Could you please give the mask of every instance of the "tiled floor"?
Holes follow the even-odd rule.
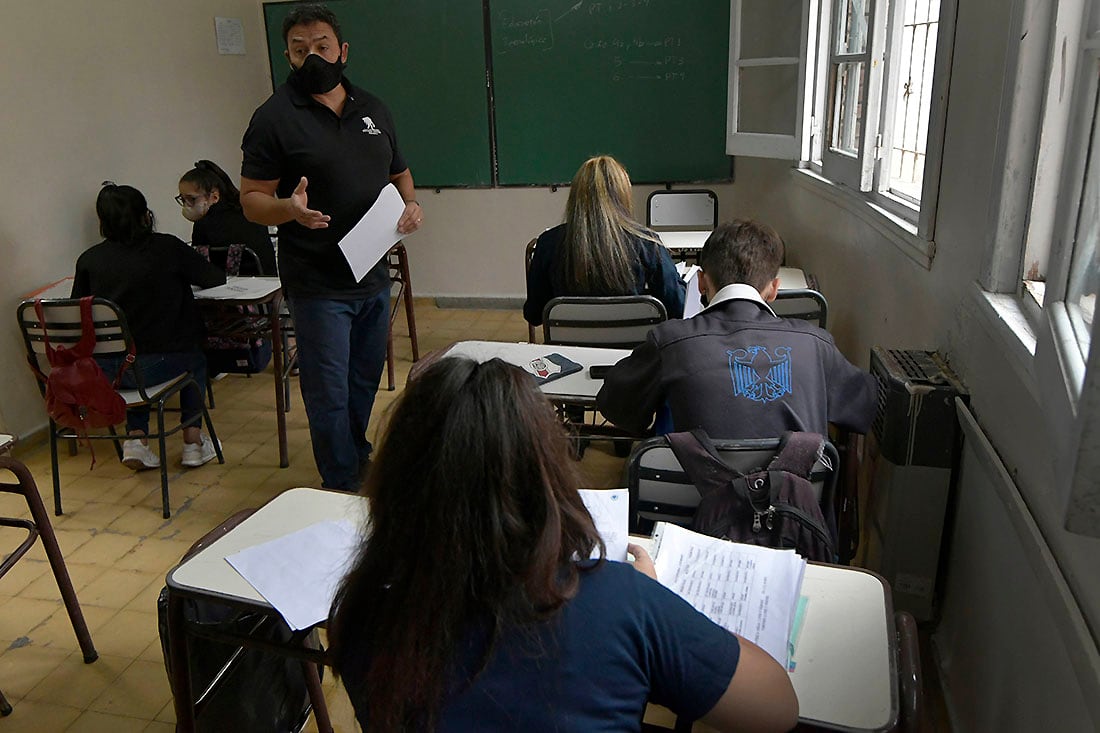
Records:
[[[100,659],[85,666],[40,543],[0,581],[0,687],[14,706],[14,712],[0,722],[3,733],[173,731],[174,715],[158,637],[156,601],[166,575],[193,541],[238,509],[259,506],[288,487],[319,485],[300,396],[294,387],[288,421],[290,468],[279,469],[272,378],[266,374],[247,378],[233,375],[215,383],[217,406],[212,415],[227,458],[224,466],[213,463],[192,471],[179,468],[180,438],[170,442],[172,519],[162,520],[157,471],[133,473],[118,463],[109,444],[98,443],[96,468],[90,469],[87,449],[72,457],[63,454],[60,469],[65,515],[54,518],[54,527]],[[417,300],[416,313],[421,354],[462,339],[527,340],[527,327],[518,311],[439,310],[428,300]],[[593,487],[618,485],[622,462],[598,443],[585,453],[584,466]],[[17,445],[16,455],[28,464],[48,505],[51,483],[47,446]],[[326,675],[326,695],[338,731],[357,731],[348,702],[330,675]],[[412,357],[402,312],[395,325],[397,384],[403,385]],[[20,516],[26,513],[19,497],[0,495],[0,515]],[[397,392],[380,391],[372,422],[373,431]],[[20,532],[0,528],[0,547],[7,549],[20,541]]]

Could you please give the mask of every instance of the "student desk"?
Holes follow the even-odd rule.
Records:
[[[449,356],[465,356],[482,363],[496,357],[518,366],[529,364],[532,360],[553,353],[558,353],[582,365],[580,371],[543,384],[540,389],[552,400],[564,403],[591,406],[595,404],[595,398],[603,383],[603,379],[593,379],[589,373],[589,367],[595,365],[613,365],[630,354],[630,350],[592,347],[482,341],[463,341],[455,344],[442,352],[437,358]]]
[[[800,721],[835,730],[882,731],[894,726],[898,713],[896,646],[890,594],[883,578],[856,568],[811,564],[807,566],[801,593],[809,599],[804,623],[794,657],[797,666],[790,675],[800,702]],[[226,556],[325,520],[346,519],[366,521],[367,500],[355,495],[300,487],[282,493],[229,532],[171,571],[166,582],[172,593],[180,597],[219,601],[254,612],[274,614],[273,608],[225,561]],[[179,731],[193,730],[194,709],[189,697],[174,700]],[[174,670],[176,690],[189,690],[186,644],[178,644],[175,651],[184,655]],[[173,614],[170,607],[169,622],[187,633],[180,614]],[[292,656],[305,656],[301,649],[286,649]],[[633,542],[648,543],[648,538],[631,537]]]
[[[194,296],[201,308],[210,334],[225,337],[243,337],[247,339],[267,336],[271,339],[280,466],[284,468],[289,465],[286,417],[288,386],[283,366],[284,356],[280,314],[283,300],[280,280],[276,277],[229,277],[225,285],[195,291]],[[247,313],[239,306],[255,306],[259,313]]]
[[[887,583],[880,575],[859,568],[811,563],[806,568],[801,592],[808,600],[802,629],[794,655],[795,668],[790,674],[799,702],[800,722],[825,729],[851,731],[887,731],[893,729],[899,714],[897,647],[891,592]],[[631,540],[649,551],[653,548],[650,538],[631,535]]]

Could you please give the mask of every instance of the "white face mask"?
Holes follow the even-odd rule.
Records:
[[[209,208],[209,203],[203,199],[195,202],[193,206],[183,206],[181,212],[184,218],[191,222],[195,222],[203,218],[206,214]]]

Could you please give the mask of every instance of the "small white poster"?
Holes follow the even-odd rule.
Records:
[[[240,18],[226,17],[215,17],[215,24],[218,53],[222,55],[245,55],[245,49],[243,23]]]

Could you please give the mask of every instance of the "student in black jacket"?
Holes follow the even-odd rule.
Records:
[[[666,321],[653,328],[646,341],[610,370],[596,400],[601,413],[620,427],[641,435],[652,422],[656,412],[667,404],[673,429],[679,432],[702,428],[712,437],[726,439],[780,437],[787,429],[827,434],[828,423],[863,434],[871,427],[876,405],[873,376],[849,363],[836,347],[829,333],[803,320],[778,318],[768,305],[778,294],[778,269],[783,258],[783,242],[772,227],[753,221],[738,220],[719,226],[706,241],[700,257],[700,286],[710,304],[693,318]]]
[[[225,274],[176,237],[153,232],[153,216],[142,193],[133,187],[108,183],[101,189],[96,204],[103,241],[87,249],[78,257],[71,297],[95,296],[110,300],[121,308],[132,332],[139,365],[146,384],[156,384],[173,378],[185,370],[191,372],[197,384],[206,384],[206,361],[201,349],[204,327],[192,295],[191,285],[207,288],[225,283]],[[149,407],[127,409],[127,431],[131,439],[123,443],[123,463],[134,470],[160,467],[159,455],[148,448]],[[212,442],[196,425],[183,429],[184,445],[182,464],[187,467],[201,466],[217,456]],[[189,387],[180,392],[181,421],[201,413],[203,396],[200,388]],[[105,372],[112,377],[117,374],[123,357],[112,355],[97,358]],[[131,369],[124,372],[122,387],[136,387]]]
[[[250,271],[246,260],[239,274],[252,275],[277,276],[276,258],[267,227],[247,221],[241,207],[239,190],[221,168],[209,160],[199,160],[179,181],[179,194],[175,200],[182,208],[182,216],[193,223],[191,246],[227,246],[233,244],[244,244],[258,255],[263,273]]]

